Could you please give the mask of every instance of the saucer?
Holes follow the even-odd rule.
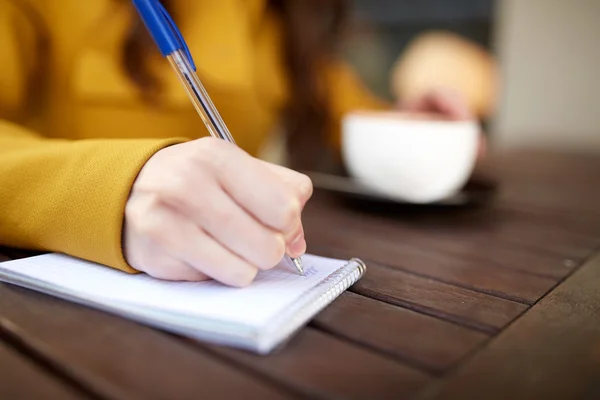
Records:
[[[367,187],[355,179],[349,176],[344,172],[329,173],[312,171],[302,171],[312,179],[314,189],[328,192],[338,197],[370,203],[379,203],[389,205],[408,205],[422,207],[459,207],[481,205],[488,203],[494,196],[497,190],[498,184],[494,179],[480,174],[474,174],[461,189],[452,195],[430,203],[414,203],[398,199],[373,190]]]

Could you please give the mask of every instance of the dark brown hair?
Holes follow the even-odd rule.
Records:
[[[291,166],[297,168],[313,168],[327,156],[327,142],[325,132],[330,124],[330,117],[327,105],[328,96],[318,74],[319,67],[328,57],[334,53],[342,31],[346,8],[345,0],[268,0],[268,7],[282,19],[285,50],[284,54],[291,91],[290,100],[284,117],[288,135]],[[123,62],[128,75],[149,98],[159,92],[159,82],[143,65],[148,53],[155,51],[149,35],[138,19],[129,33],[123,48]],[[162,4],[173,15],[172,0],[162,0]],[[177,21],[177,15],[172,16]]]

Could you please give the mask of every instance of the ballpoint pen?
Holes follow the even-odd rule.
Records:
[[[132,0],[141,18],[162,54],[167,59],[185,88],[190,99],[208,130],[211,136],[222,139],[235,144],[235,141],[214,105],[196,73],[196,67],[187,45],[181,33],[173,20],[159,0]],[[286,255],[286,259],[294,265],[300,274],[304,274],[303,266],[300,258],[292,258]]]

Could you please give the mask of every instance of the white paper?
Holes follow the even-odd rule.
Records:
[[[103,266],[60,254],[46,254],[39,256],[0,263],[0,271],[12,272],[50,284],[61,290],[66,289],[76,292],[79,297],[117,306],[127,304],[169,313],[169,315],[182,313],[196,317],[260,327],[283,311],[296,301],[300,301],[303,294],[317,285],[330,275],[344,266],[348,260],[339,260],[310,255],[306,255],[302,257],[306,275],[302,276],[292,267],[282,263],[270,271],[261,271],[250,286],[243,288],[228,287],[215,281],[197,282],[174,282],[155,279],[144,274],[132,275]]]

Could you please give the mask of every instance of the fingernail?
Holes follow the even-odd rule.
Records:
[[[306,248],[307,246],[304,237],[303,233],[301,233],[293,240],[289,246],[288,250],[290,254],[288,254],[292,257],[298,257],[302,256],[306,252]]]

